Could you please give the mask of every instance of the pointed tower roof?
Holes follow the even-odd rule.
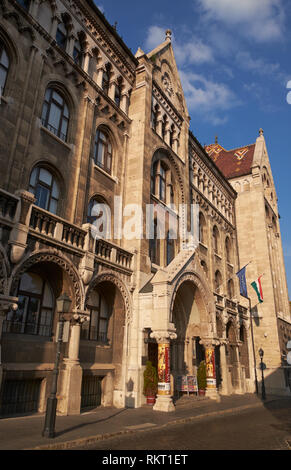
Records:
[[[172,31],[168,28],[165,32],[165,41],[159,45],[153,50],[146,54],[147,58],[154,64],[153,75],[153,82],[165,95],[171,104],[186,120],[190,119],[185,98],[175,57],[172,42]]]

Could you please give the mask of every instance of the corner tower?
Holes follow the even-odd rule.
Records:
[[[236,202],[236,219],[240,264],[241,268],[249,263],[246,271],[248,291],[252,304],[252,312],[254,320],[254,346],[257,366],[260,362],[258,351],[261,347],[264,352],[265,371],[267,392],[274,393],[288,392],[288,382],[287,369],[284,369],[284,334],[290,335],[291,329],[291,321],[287,286],[280,229],[276,190],[263,131],[261,128],[256,143],[228,151],[217,143],[206,147],[208,153],[233,186],[238,195]],[[250,284],[262,275],[264,302],[259,304],[255,293]]]

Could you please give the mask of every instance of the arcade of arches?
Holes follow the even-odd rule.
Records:
[[[205,360],[207,386],[206,393],[210,396],[221,394],[244,393],[247,389],[246,379],[250,379],[249,351],[250,345],[246,326],[237,324],[230,313],[227,319],[222,319],[218,311],[214,325],[207,310],[207,304],[199,287],[187,279],[178,288],[173,305],[172,322],[176,330],[176,338],[170,341],[169,353],[171,390],[171,394],[177,398],[179,394],[178,383],[180,376],[197,376],[197,372],[200,362]],[[153,339],[148,345],[148,359],[160,370],[167,368],[167,364],[161,363],[161,358],[165,361],[164,357],[158,353],[158,344]]]
[[[64,264],[46,260],[40,262],[34,261],[27,270],[20,270],[13,285],[14,294],[18,300],[18,308],[9,310],[3,322],[2,333],[2,363],[4,364],[2,382],[0,415],[4,416],[27,412],[44,412],[46,405],[46,400],[50,392],[56,351],[56,337],[60,315],[57,311],[56,300],[62,293],[67,293],[72,301],[69,314],[64,315],[65,325],[61,356],[62,365],[58,385],[58,411],[64,414],[74,414],[87,407],[120,405],[118,400],[123,388],[122,372],[124,357],[125,304],[121,291],[110,277],[92,282],[88,289],[83,309],[78,306],[79,301],[76,297],[76,286],[77,278],[73,279],[73,271],[69,269],[69,263],[64,269]],[[24,361],[28,364],[25,372],[17,372],[20,363]],[[21,401],[13,400],[21,392]],[[80,297],[83,291],[79,285]],[[17,340],[18,347],[14,348]]]

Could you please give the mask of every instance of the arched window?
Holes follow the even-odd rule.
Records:
[[[36,198],[36,205],[46,210],[55,214],[57,213],[58,204],[60,192],[58,183],[56,179],[48,170],[40,166],[34,168],[30,176],[29,191],[33,193]]]
[[[166,260],[167,266],[169,265],[174,258],[175,256],[175,250],[174,237],[173,239],[174,235],[170,229],[167,233],[166,246]]]
[[[103,169],[110,174],[112,167],[112,145],[108,134],[105,130],[101,129],[97,129],[95,140],[94,159],[96,165]]]
[[[18,309],[8,313],[6,322],[3,329],[7,332],[29,334],[51,337],[52,331],[53,317],[55,305],[55,301],[52,289],[47,281],[39,275],[32,272],[25,272],[20,279],[17,295],[18,299]]]
[[[103,343],[108,343],[108,325],[110,317],[110,308],[108,303],[103,294],[95,289],[90,295],[87,304],[87,308],[90,312],[90,320],[82,325],[82,329],[81,338],[84,339],[95,341]]]
[[[100,196],[94,196],[90,201],[88,206],[87,219],[87,223],[94,224],[97,231],[98,227],[98,233],[96,230],[96,236],[100,238],[109,238],[111,229],[111,212],[109,207],[105,200]]]
[[[64,141],[68,140],[67,139],[67,135],[69,120],[69,110],[66,102],[60,93],[53,88],[49,88],[46,90],[45,99],[43,104],[42,115],[42,125],[52,132],[58,137]]]
[[[105,94],[108,95],[109,89],[110,78],[111,64],[109,63],[107,63],[103,72],[102,83],[102,88]]]
[[[5,48],[4,45],[0,39],[0,98],[2,94],[3,94],[7,78],[9,67],[9,59]]]
[[[232,246],[231,241],[229,237],[226,237],[225,242],[225,249],[226,259],[228,263],[231,263],[232,261]]]
[[[168,165],[163,160],[159,159],[155,160],[155,158],[151,168],[151,194],[161,201],[167,204],[174,203],[174,198],[175,182],[172,174]],[[162,152],[160,156],[164,155]]]
[[[206,233],[205,235],[206,228],[206,224],[204,215],[200,212],[199,213],[199,242],[200,242],[204,244],[206,241]]]
[[[215,253],[219,253],[220,246],[219,245],[219,232],[216,226],[214,226],[213,229],[213,248]]]
[[[65,51],[66,51],[67,42],[68,38],[68,31],[66,21],[59,23],[57,28],[56,35],[56,42],[59,47]]]
[[[215,273],[215,283],[214,281],[215,286],[215,290],[218,294],[220,292],[222,285],[222,276],[219,270],[218,269]]]
[[[232,279],[230,279],[229,281],[228,279],[227,288],[228,298],[231,299],[234,297],[234,283]]]

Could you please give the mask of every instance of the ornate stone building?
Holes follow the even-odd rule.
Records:
[[[106,405],[140,407],[145,401],[143,394],[143,370],[149,358],[159,371],[159,390],[155,409],[172,411],[179,375],[194,375],[201,360],[205,359],[207,368],[207,394],[218,400],[220,394],[254,392],[254,363],[248,306],[240,297],[236,273],[247,257],[246,238],[241,205],[249,205],[247,198],[237,186],[245,176],[232,180],[189,131],[190,120],[171,44],[171,32],[167,30],[165,42],[147,55],[139,48],[135,57],[91,0],[0,0],[0,165],[0,342],[0,413],[4,415],[45,410],[55,360],[58,319],[55,299],[67,292],[72,302],[66,322],[58,389],[58,412],[73,415],[90,406]],[[285,394],[289,389],[281,377],[280,346],[282,325],[290,331],[290,318],[275,193],[268,159],[263,165],[259,149],[249,176],[248,196],[261,189],[269,219],[265,225],[266,249],[270,250],[268,235],[274,248],[264,266],[260,262],[265,253],[253,253],[253,277],[263,268],[273,295],[264,303],[266,323],[255,330],[256,349],[262,334],[267,333],[263,345],[276,378],[270,387]],[[189,243],[191,204],[199,204],[199,241],[196,248]],[[140,224],[132,224],[132,213],[138,214]],[[151,236],[146,236],[148,229],[145,214],[149,215]],[[96,223],[104,236],[96,236]],[[118,221],[129,230],[120,232]],[[261,135],[257,144],[261,149],[264,140]]]

